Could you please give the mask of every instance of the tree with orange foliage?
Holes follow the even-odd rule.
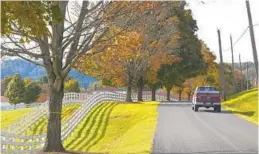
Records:
[[[6,2],[1,7],[4,12],[1,11],[1,22],[2,20],[1,31],[1,55],[14,56],[24,59],[30,62],[44,67],[47,73],[49,90],[49,114],[46,139],[43,150],[45,152],[58,152],[65,151],[61,138],[61,114],[62,106],[62,102],[64,94],[64,84],[65,80],[72,68],[72,67],[81,56],[87,54],[91,54],[92,49],[116,36],[117,33],[105,39],[104,38],[111,27],[115,26],[119,23],[122,31],[127,30],[129,26],[137,22],[141,19],[143,13],[148,13],[150,9],[149,2],[135,2],[101,1],[61,1],[47,2],[43,1],[35,2],[30,2],[18,1],[16,2]]]
[[[121,33],[121,35],[110,41],[96,46],[95,52],[105,52],[96,56],[88,57],[85,63],[84,60],[87,58],[82,58],[77,64],[76,68],[91,75],[103,80],[109,81],[115,86],[127,86],[128,90],[127,101],[131,101],[130,96],[132,86],[137,84],[138,90],[138,100],[142,102],[142,91],[144,83],[144,80],[152,80],[153,76],[157,81],[157,72],[161,64],[172,63],[176,58],[172,54],[170,49],[175,47],[177,35],[173,35],[175,30],[174,24],[175,20],[173,10],[177,7],[179,2],[150,2],[146,5],[153,8],[151,12],[141,10],[145,13],[142,21],[136,24],[130,25],[130,29],[134,29],[135,32],[131,31]],[[114,31],[109,31],[112,33],[116,32],[116,28],[114,26]],[[120,22],[117,21],[117,26],[120,27]],[[128,17],[123,16],[122,19],[127,19]],[[140,42],[141,43],[136,46],[136,42]],[[132,49],[137,50],[133,52]],[[174,8],[170,7],[174,5]],[[137,39],[141,37],[141,40]],[[129,7],[134,7],[130,5]],[[84,63],[87,65],[82,65]]]
[[[175,11],[179,6],[180,2],[173,2],[152,2],[149,4],[155,8],[151,13],[146,15],[144,19],[140,22],[136,28],[136,32],[137,31],[144,36],[144,41],[141,48],[142,52],[148,52],[149,55],[145,61],[146,63],[142,69],[141,74],[139,74],[139,79],[137,84],[138,94],[138,101],[142,101],[142,92],[144,84],[147,84],[152,90],[152,100],[155,100],[155,91],[159,81],[157,78],[157,73],[159,69],[162,64],[170,64],[176,61],[178,59],[172,53],[172,49],[177,48],[178,44],[177,40],[179,35],[176,35],[176,27],[178,20],[176,17]]]
[[[216,60],[216,56],[212,53],[205,43],[201,39],[201,50],[202,58],[204,61],[207,67],[207,69],[206,73],[201,74],[193,78],[192,78],[185,80],[184,85],[183,83],[184,87],[183,90],[184,94],[188,96],[188,100],[190,100],[191,95],[194,91],[196,87],[200,86],[211,85],[209,86],[214,86],[218,88],[220,88],[219,77],[219,69],[218,64],[214,61]]]
[[[126,101],[130,102],[132,101],[131,96],[132,90],[132,86],[136,83],[138,75],[140,72],[146,56],[149,56],[145,53],[142,53],[140,49],[143,40],[142,36],[135,32],[125,32],[119,35],[118,35],[109,41],[98,46],[92,51],[95,52],[101,48],[103,51],[94,55],[87,55],[81,58],[76,65],[76,67],[80,72],[84,72],[99,79],[111,81],[112,84],[118,86],[127,86],[127,96]],[[114,28],[112,33],[119,31],[119,28]]]
[[[204,62],[202,58],[201,49],[201,45],[196,33],[198,29],[196,22],[193,18],[191,10],[185,8],[186,2],[182,1],[180,2],[177,10],[175,10],[177,21],[176,29],[176,33],[178,36],[177,43],[179,48],[171,48],[173,54],[181,58],[181,61],[168,65],[162,65],[158,73],[159,80],[161,81],[167,92],[167,100],[170,100],[170,93],[172,88],[176,86],[176,87],[181,86],[185,80],[189,78],[194,77],[202,73],[206,72],[206,67]]]

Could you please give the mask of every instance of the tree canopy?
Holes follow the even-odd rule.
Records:
[[[43,66],[47,72],[49,91],[49,114],[46,142],[42,151],[65,151],[61,141],[61,119],[60,115],[54,113],[61,112],[62,99],[64,94],[64,82],[74,63],[84,54],[91,54],[92,49],[116,36],[119,32],[105,39],[103,38],[112,26],[119,24],[123,32],[131,25],[139,21],[143,14],[150,12],[151,8],[148,2],[129,2],[107,1],[56,1],[50,2],[44,1],[26,2],[21,1],[17,2],[6,2],[2,3],[1,30],[2,37],[1,48],[1,54],[3,55],[19,57],[37,65]]]
[[[6,76],[1,82],[1,96],[4,96],[5,92],[7,89],[8,85],[12,79],[12,76]]]
[[[65,82],[65,89],[64,87],[65,92],[74,92],[79,93],[80,91],[80,89],[78,81],[75,79],[70,79],[72,80],[67,80],[69,81]]]
[[[10,103],[15,105],[20,103],[23,102],[25,93],[25,89],[24,82],[19,74],[15,74],[12,78],[9,84],[8,85],[7,89],[5,93],[5,96],[9,99],[9,103]]]
[[[39,98],[41,91],[41,89],[38,83],[34,81],[30,82],[28,82],[25,86],[24,102],[25,104],[29,104],[34,102]]]

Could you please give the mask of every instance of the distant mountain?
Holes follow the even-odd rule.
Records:
[[[8,75],[12,75],[16,73],[19,73],[23,79],[24,78],[29,77],[33,79],[34,80],[39,80],[41,77],[46,75],[46,72],[44,68],[40,66],[35,65],[27,61],[20,59],[15,59],[11,60],[5,60],[1,61],[1,79]],[[90,84],[97,81],[96,79],[89,76],[84,75],[73,69],[68,75],[78,80],[80,84],[81,87],[88,88],[89,84]]]
[[[255,66],[253,62],[248,62],[248,75],[250,79],[255,79],[256,77],[256,75]],[[234,63],[234,69],[240,71],[241,71],[241,69],[239,68],[243,68],[242,69],[243,74],[246,76],[247,66],[246,61],[245,63],[241,63],[241,67],[240,66],[240,64],[238,63]],[[231,66],[232,66],[231,63],[226,63],[229,64]]]

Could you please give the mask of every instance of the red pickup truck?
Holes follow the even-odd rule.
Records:
[[[213,107],[215,112],[221,112],[221,100],[220,91],[218,91],[215,87],[209,86],[204,86],[200,87],[197,87],[194,93],[192,101],[192,109],[196,112],[198,111],[199,107],[203,107],[208,108]]]

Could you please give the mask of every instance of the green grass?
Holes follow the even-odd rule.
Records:
[[[141,103],[124,103],[106,102],[96,105],[90,112],[82,121],[76,128],[76,129],[72,134],[72,136],[65,140],[64,145],[67,150],[89,152],[96,152],[116,154],[125,154],[129,153],[134,154],[142,154],[151,152],[152,142],[157,120],[157,104],[159,104],[155,102]]]
[[[43,117],[34,125],[30,128],[29,128],[24,132],[23,133],[23,134],[30,135],[39,135],[43,133],[46,133],[47,129],[47,117],[45,116]],[[64,106],[62,110],[61,121],[62,122],[69,118],[72,114],[74,112],[82,105],[79,104],[72,104]]]
[[[9,110],[7,111],[1,111],[1,129],[3,129],[17,120],[23,116],[24,116],[33,110],[33,108],[26,108],[24,109]],[[46,116],[44,116],[33,126],[27,130],[26,129],[26,134],[29,135],[37,135],[46,132],[47,123],[47,119]],[[80,107],[80,104],[72,104],[64,107],[62,111],[62,121],[68,119],[73,112]],[[25,132],[24,133],[25,135]]]
[[[76,128],[76,129],[68,139],[63,143],[67,150],[87,152],[102,152],[114,154],[142,154],[151,152],[153,136],[155,132],[155,129],[157,121],[157,102],[135,103],[126,103],[106,102],[98,105],[93,108]],[[46,117],[43,117],[39,122],[26,131],[27,135],[33,135],[41,134],[46,132]],[[64,107],[62,113],[62,121],[68,118],[80,105],[69,105]],[[12,115],[17,115],[18,110],[13,111],[8,111],[9,114],[5,113],[7,121],[11,120],[6,116],[12,117]],[[22,109],[24,115],[31,111],[28,109]],[[21,147],[15,147],[18,149]]]
[[[1,111],[1,129],[3,129],[20,118],[28,113],[34,109],[32,108],[27,108],[23,109],[17,109],[13,110]]]
[[[5,121],[4,125],[5,127],[15,121],[15,120],[12,119],[18,119],[23,115],[27,114],[28,113],[33,109],[31,108],[27,108],[29,109],[20,109],[8,111],[3,111],[2,114],[2,119],[4,114]],[[47,127],[47,120],[46,116],[44,117],[43,117],[34,125],[23,132],[23,134],[30,135],[39,135],[43,133],[46,133]],[[72,114],[74,112],[82,105],[80,104],[71,104],[63,107],[62,112],[62,117],[61,121],[64,121],[69,118]],[[18,150],[21,150],[21,147],[19,146],[14,147]],[[21,140],[17,139],[16,140],[17,142],[21,142]],[[8,146],[7,145],[7,149],[9,149],[12,147]],[[25,150],[28,150],[28,147],[25,147]],[[24,142],[27,142],[29,140],[24,140]],[[3,125],[2,121],[1,124]],[[22,113],[24,114],[21,114]],[[14,117],[16,118],[13,118]],[[34,140],[33,141],[34,143]]]
[[[235,114],[251,122],[258,124],[258,89],[251,89],[253,90],[246,91],[233,95],[230,97],[231,99],[225,102],[223,102],[222,107],[226,109],[231,111]]]
[[[258,88],[253,88],[255,89],[252,89],[240,92],[241,93],[234,94],[227,97],[228,100],[236,98],[243,95],[251,92],[258,91]]]

